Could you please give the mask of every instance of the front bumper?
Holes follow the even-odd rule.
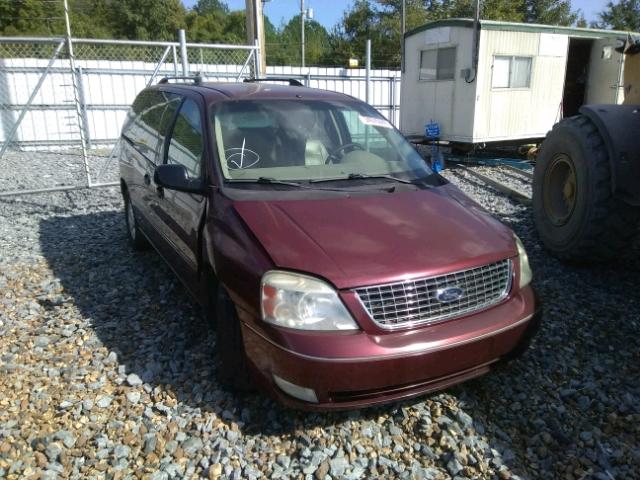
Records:
[[[533,290],[527,287],[500,304],[487,310],[439,324],[399,332],[371,333],[363,331],[345,334],[290,331],[279,328],[277,340],[269,337],[246,321],[242,321],[242,331],[246,352],[258,381],[280,401],[286,405],[297,408],[317,410],[347,409],[378,404],[417,396],[453,385],[488,372],[493,364],[510,359],[523,353],[540,324],[541,312]],[[303,402],[288,395],[275,385],[273,378],[274,374],[294,384],[315,390],[318,403]]]

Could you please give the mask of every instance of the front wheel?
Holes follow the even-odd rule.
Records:
[[[241,327],[235,306],[224,287],[220,286],[217,293],[216,317],[217,327],[217,340],[216,344],[220,365],[218,379],[227,389],[238,392],[247,392],[252,390],[248,362],[243,344]]]
[[[143,250],[149,247],[147,239],[141,231],[138,225],[136,214],[129,196],[127,192],[123,193],[125,209],[125,218],[129,242],[135,250]]]
[[[533,186],[533,211],[535,223],[540,237],[547,249],[562,260],[577,261],[601,261],[613,258],[631,242],[638,228],[639,211],[615,198],[611,186],[610,162],[605,144],[596,126],[585,116],[580,115],[565,119],[554,126],[542,145],[535,168]]]

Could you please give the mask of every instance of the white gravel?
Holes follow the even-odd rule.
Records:
[[[564,266],[540,248],[529,210],[473,180],[446,171],[444,175],[515,230],[528,248],[535,274],[535,284],[545,307],[545,322],[530,351],[522,359],[486,376],[430,397],[359,411],[315,415],[283,409],[261,395],[232,396],[219,388],[212,352],[216,334],[201,338],[198,311],[172,274],[154,252],[135,253],[127,246],[119,191],[112,188],[0,199],[0,478],[153,478],[427,478],[640,479],[640,294],[640,245],[621,255],[620,263],[590,267]]]

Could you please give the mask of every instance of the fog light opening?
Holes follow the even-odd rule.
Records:
[[[289,395],[300,400],[313,403],[318,403],[318,400],[315,391],[312,389],[300,386],[287,381],[273,373],[273,377],[276,384],[280,389]]]

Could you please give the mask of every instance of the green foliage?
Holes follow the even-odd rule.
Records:
[[[111,29],[116,38],[122,38],[144,40],[175,40],[177,30],[186,26],[185,21],[186,11],[180,0],[112,0],[113,17],[110,23]]]
[[[341,64],[345,64],[349,57],[364,58],[366,38],[372,39],[372,64],[377,67],[398,67],[400,63],[400,20],[401,0],[356,0],[351,9],[345,13],[341,22],[332,32],[331,43],[335,59]],[[494,20],[561,25],[571,25],[580,20],[578,13],[572,10],[570,0],[483,0],[482,5],[481,18]],[[406,0],[406,13],[407,31],[427,22],[448,18],[473,18],[475,1],[471,0]]]
[[[524,0],[522,8],[523,21],[529,23],[535,23],[568,26],[575,24],[578,19],[578,13],[571,10],[571,0]]]
[[[110,38],[150,40],[175,40],[177,28],[186,28],[188,40],[196,42],[238,44],[246,44],[246,30],[245,13],[241,10],[231,11],[224,0],[198,0],[193,8],[187,11],[180,0],[69,0],[73,33],[76,37]],[[307,65],[337,65],[346,66],[350,58],[358,58],[363,66],[366,40],[372,40],[372,62],[375,67],[399,67],[401,60],[401,0],[355,0],[330,33],[316,21],[305,21],[305,59]],[[62,2],[45,2],[41,0],[0,0],[0,35],[64,35]],[[483,0],[481,18],[486,19],[559,25],[586,24],[582,15],[572,10],[570,0]],[[300,29],[300,16],[296,15],[289,22],[277,28],[265,17],[265,33],[267,65],[299,65],[301,60]],[[473,17],[475,0],[406,0],[406,29],[410,30],[427,22],[446,18]],[[600,27],[640,30],[640,0],[618,0],[618,3],[609,3],[606,10],[600,14]]]
[[[299,65],[301,61],[301,28],[300,15],[296,15],[279,30],[273,29],[271,35],[265,26],[266,37],[267,61],[268,65]],[[315,20],[306,20],[305,25],[305,65],[322,65],[330,58],[329,35],[325,28]]]
[[[219,0],[199,0],[196,4],[193,9],[194,12],[199,15],[204,15],[217,12],[225,14],[229,12],[229,8],[223,1]]]
[[[626,30],[636,32],[640,31],[640,0],[619,0],[615,3],[609,1],[604,11],[599,14],[599,21],[594,22],[594,26],[600,28],[604,28],[620,30]]]

